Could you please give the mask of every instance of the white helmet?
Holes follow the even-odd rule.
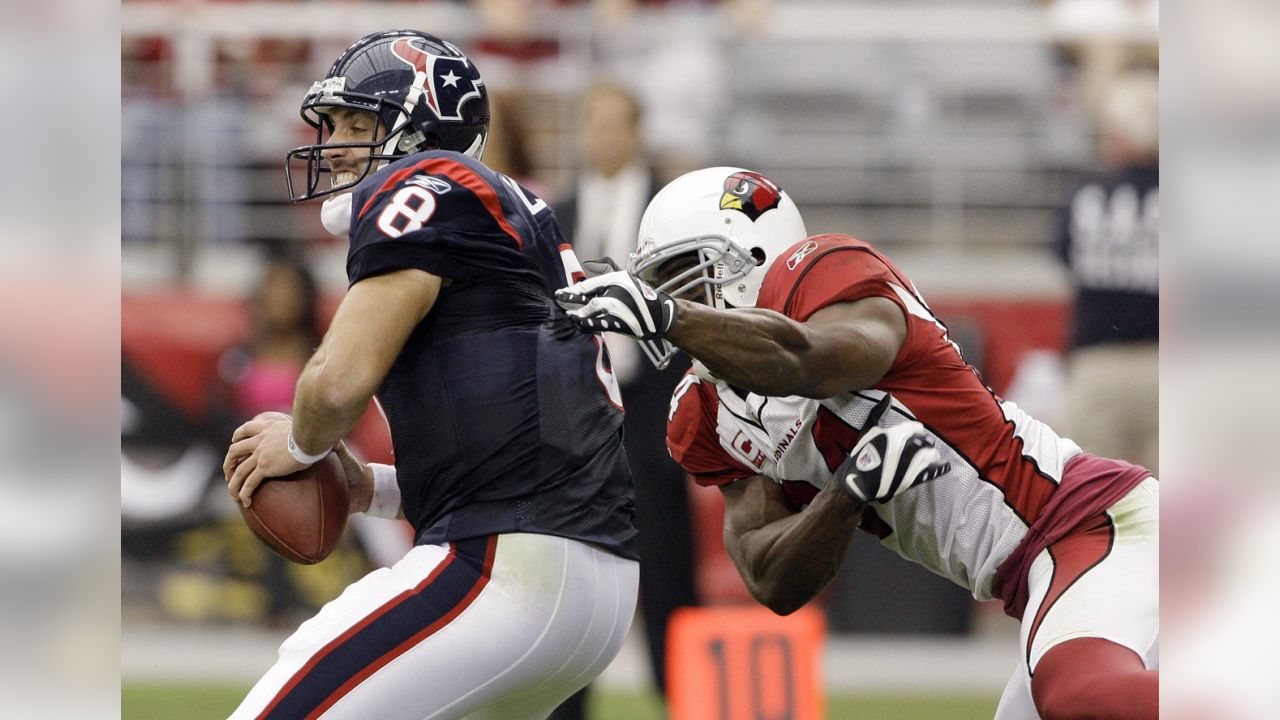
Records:
[[[763,278],[779,253],[809,236],[794,201],[777,184],[758,173],[735,167],[713,167],[686,173],[666,185],[650,202],[640,222],[637,251],[630,256],[627,270],[675,297],[703,285],[708,305],[720,309],[730,306],[742,308],[755,306]],[[666,340],[641,343],[656,366],[664,368],[676,351]],[[692,254],[697,262],[674,277],[658,283],[657,271],[671,259]]]

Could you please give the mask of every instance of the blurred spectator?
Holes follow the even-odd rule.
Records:
[[[576,180],[574,195],[555,207],[562,229],[570,233],[575,252],[582,261],[609,256],[622,265],[635,247],[641,214],[658,187],[644,150],[641,109],[635,96],[621,86],[613,83],[602,82],[594,85],[586,92],[582,105],[582,124],[578,147],[584,168]]]
[[[562,41],[559,30],[549,19],[554,11],[571,4],[573,0],[469,0],[478,14],[481,29],[467,45],[468,53],[483,73],[490,93],[492,124],[485,151],[485,163],[541,194],[543,184],[559,185],[547,172],[564,165],[562,147],[555,132],[548,132],[563,124],[563,98],[570,97],[584,82],[588,57],[574,57],[573,46]]]
[[[134,359],[128,350],[122,360],[121,483],[122,553],[136,574],[128,587],[137,608],[153,605],[163,616],[186,621],[263,621],[288,625],[296,614],[313,611],[374,565],[402,556],[412,541],[404,523],[357,516],[350,521],[347,536],[327,562],[308,568],[283,561],[253,536],[225,495],[219,457],[236,425],[263,410],[291,412],[295,383],[309,355],[318,344],[329,309],[303,259],[284,250],[287,242],[277,239],[270,245],[256,289],[243,305],[207,299],[199,309],[170,308],[154,314],[157,325],[191,328],[182,332],[143,334],[148,341],[172,344]],[[389,435],[377,411],[368,411],[347,440],[353,450],[374,461],[391,459]],[[170,377],[156,362],[197,367]],[[233,341],[235,345],[219,354],[215,346]],[[179,398],[178,387],[191,388]],[[127,306],[139,310],[141,299]]]
[[[291,410],[293,386],[311,349],[318,343],[320,334],[320,299],[310,274],[302,261],[277,254],[268,261],[256,290],[245,309],[251,322],[241,327],[238,313],[210,314],[212,308],[237,309],[232,304],[206,304],[205,315],[180,311],[158,314],[157,318],[184,319],[189,332],[174,334],[169,362],[198,364],[201,356],[210,359],[204,370],[178,376],[194,388],[192,395],[212,399],[198,408],[180,403],[173,378],[165,379],[151,359],[122,357],[121,501],[124,524],[120,545],[133,579],[127,584],[138,609],[152,604],[166,618],[203,622],[246,621],[290,622],[293,614],[318,607],[367,570],[368,561],[354,541],[345,541],[323,566],[304,567],[285,562],[254,537],[226,497],[221,480],[219,452],[241,420],[263,410]],[[231,326],[247,328],[246,341],[221,354],[215,381],[210,383],[214,348],[200,336],[227,337]]]
[[[554,63],[562,47],[553,29],[540,24],[539,16],[566,4],[560,0],[472,0],[485,31],[472,44],[473,54],[478,57],[477,63],[482,64],[487,82],[499,88],[526,87],[531,84],[555,82]],[[566,78],[560,78],[561,87],[568,83]]]
[[[305,363],[319,343],[321,333],[318,320],[318,293],[315,280],[310,271],[300,260],[281,255],[269,261],[251,300],[254,327],[253,334],[245,344],[231,349],[219,361],[219,373],[229,390],[233,413],[239,418],[248,418],[267,410],[290,412],[292,408],[294,387]]]
[[[665,182],[697,167],[713,164],[723,141],[723,111],[728,107],[731,75],[724,58],[725,43],[738,35],[750,33],[763,26],[771,0],[595,0],[593,9],[598,19],[596,39],[600,65],[634,92],[645,112],[644,141],[659,180]]]
[[[1052,0],[1049,4],[1049,20],[1055,35],[1076,65],[1076,82],[1082,100],[1090,118],[1097,122],[1108,89],[1117,76],[1132,68],[1156,69],[1159,63],[1159,0]]]
[[[1131,72],[1117,78],[1107,89],[1101,107],[1099,140],[1104,172],[1081,183],[1072,195],[1062,223],[1058,246],[1077,293],[1072,351],[1069,360],[1064,432],[1089,452],[1142,464],[1158,474],[1158,363],[1159,313],[1158,280],[1159,225],[1158,82],[1154,72]]]
[[[545,194],[536,177],[536,166],[531,147],[532,141],[525,116],[520,112],[516,97],[504,92],[492,92],[489,97],[491,117],[489,134],[485,142],[484,161],[489,167],[511,178],[539,195]]]
[[[654,681],[665,694],[664,666],[666,627],[670,615],[676,608],[696,604],[694,585],[694,548],[685,476],[666,451],[665,426],[671,392],[689,363],[680,355],[666,370],[658,371],[643,357],[637,344],[629,338],[607,336],[614,371],[621,384],[626,410],[624,423],[626,451],[636,483],[637,521],[641,554],[640,603]],[[645,153],[641,109],[635,96],[616,83],[599,82],[591,86],[582,100],[580,150],[583,168],[575,184],[576,193],[553,208],[580,261],[609,257],[622,266],[635,246],[642,212],[658,188]]]
[[[319,295],[315,279],[304,262],[272,246],[260,279],[248,303],[252,318],[252,332],[246,342],[225,352],[219,361],[218,370],[224,389],[222,401],[229,416],[239,421],[265,411],[291,412],[295,385],[307,360],[320,342]],[[206,541],[221,542],[226,554],[221,560],[227,563],[233,577],[244,576],[261,584],[268,597],[267,616],[273,623],[288,624],[288,614],[299,606],[316,605],[320,597],[305,599],[297,575],[288,563],[254,540],[238,517],[233,515],[223,520],[220,527],[199,531],[203,537],[215,533],[221,538],[205,537]]]
[[[633,92],[649,119],[643,137],[660,180],[664,181],[711,161],[720,142],[722,110],[727,106],[730,86],[722,48],[725,38],[762,28],[771,0],[473,0],[485,30],[472,44],[476,61],[483,68],[490,88],[509,95],[508,106],[526,127],[554,121],[557,99],[585,85],[592,70],[603,68]],[[557,27],[549,23],[550,11],[588,5],[592,24],[589,45],[564,43]],[[533,156],[535,168],[544,170],[558,153],[557,147],[538,147]]]

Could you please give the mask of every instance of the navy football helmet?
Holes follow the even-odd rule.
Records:
[[[322,81],[314,83],[304,98],[300,112],[304,120],[316,130],[316,143],[289,150],[286,157],[286,177],[291,201],[296,202],[350,189],[375,169],[399,157],[430,149],[454,150],[479,159],[483,153],[490,117],[488,94],[478,70],[456,46],[427,33],[413,30],[391,30],[368,35],[351,46],[337,58]],[[336,106],[372,112],[376,118],[372,141],[325,145],[334,125],[326,113]],[[368,162],[354,181],[321,189],[321,179],[332,172],[321,151],[326,148],[349,147],[370,148]],[[301,179],[302,164],[306,167],[304,187],[297,188],[295,178]]]

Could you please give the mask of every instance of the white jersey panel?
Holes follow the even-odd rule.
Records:
[[[738,395],[722,381],[715,384],[719,402],[717,417],[717,431],[721,445],[732,457],[758,473],[777,480],[809,482],[819,488],[823,487],[828,473],[815,449],[811,454],[817,456],[819,465],[798,465],[787,452],[793,444],[813,446],[812,429],[819,401],[798,397],[774,398],[754,394]]]
[[[993,599],[992,586],[996,570],[1026,536],[1027,526],[1005,502],[1002,491],[980,477],[976,468],[944,438],[934,434],[934,440],[953,469],[936,480],[913,489],[884,504],[873,505],[873,510],[893,531],[881,543],[906,558],[970,590],[979,601]],[[869,390],[820,401],[797,397],[779,398],[737,394],[724,383],[715,384],[720,403],[716,427],[722,449],[760,474],[782,481],[805,482],[822,489],[832,473],[814,431],[821,409],[826,411],[855,431],[861,431],[873,407],[884,395],[883,391]],[[895,399],[894,405],[881,424],[889,427],[915,416]],[[1023,426],[1034,429],[1041,445],[1052,446],[1042,432],[1048,428],[1023,415]]]
[[[1014,435],[1022,441],[1024,457],[1031,459],[1043,474],[1051,478],[1054,483],[1061,483],[1066,462],[1083,451],[1074,441],[1060,436],[1046,424],[1032,417],[1010,401],[1001,401],[1000,407],[1006,419],[1014,425]]]

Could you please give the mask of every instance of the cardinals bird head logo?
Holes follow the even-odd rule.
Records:
[[[724,191],[720,200],[720,208],[737,210],[743,213],[753,222],[766,212],[778,206],[782,197],[780,188],[767,178],[755,172],[737,172],[727,177],[724,184]]]

